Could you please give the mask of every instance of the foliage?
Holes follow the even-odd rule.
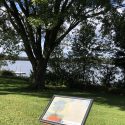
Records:
[[[4,7],[2,6],[0,6],[1,7],[0,12],[0,46],[2,49],[2,50],[1,54],[11,56],[9,57],[18,56],[19,52],[20,54],[21,48],[21,47],[19,43],[20,43],[20,38],[19,36],[14,29],[14,28],[10,23],[8,19],[8,14],[7,16],[6,11]]]
[[[95,35],[95,31],[96,27],[96,23],[89,23],[89,21],[87,21],[83,23],[82,22],[80,31],[76,30],[73,35],[75,37],[73,37],[69,40],[73,42],[71,44],[72,46],[71,51],[66,55],[63,54],[60,45],[56,50],[54,54],[53,52],[51,59],[49,63],[49,66],[52,72],[49,75],[48,80],[51,84],[51,79],[55,84],[61,81],[64,81],[60,83],[62,83],[72,88],[80,88],[78,89],[84,88],[88,86],[88,88],[94,85],[101,85],[107,88],[115,88],[113,87],[120,88],[124,88],[123,80],[120,76],[122,73],[116,65],[114,65],[114,56],[116,52],[116,47],[115,49],[114,44],[109,37],[103,34],[104,32],[99,33],[100,37]]]
[[[13,71],[7,70],[2,70],[1,72],[0,70],[0,75],[3,76],[11,76],[9,77],[15,76],[15,73]]]
[[[62,45],[56,47],[50,57],[50,59],[48,63],[48,72],[46,74],[46,83],[49,84],[49,83],[54,85],[58,85],[66,83],[65,82],[64,77],[65,75],[63,70],[65,63],[64,65],[65,61],[64,62],[65,58],[63,51],[63,44],[60,44]]]
[[[124,66],[125,62],[125,35],[124,36],[125,28],[125,6],[124,8],[122,2],[124,1],[121,0],[119,1],[115,1],[119,3],[117,3],[117,7],[115,5],[113,10],[106,14],[105,15],[103,21],[103,25],[102,29],[104,37],[106,34],[110,40],[115,43],[116,48],[115,49],[115,54],[113,58],[114,58],[113,61],[114,59],[114,64],[119,67],[122,68],[123,73],[124,75],[124,79],[122,79],[122,84],[123,84],[125,77],[125,64]],[[120,8],[122,7],[123,7],[123,8],[119,10],[121,10],[121,12],[119,12],[117,8]],[[119,84],[121,83],[120,81]]]
[[[101,79],[102,85],[106,87],[106,88],[110,88],[113,87],[114,83],[113,85],[113,80],[115,80],[116,68],[115,66],[109,65],[105,65],[104,67],[103,65],[103,70],[102,75],[103,73],[103,78]]]
[[[89,84],[90,84],[91,75],[93,75],[93,71],[90,70],[92,64],[98,62],[99,60],[92,56],[92,47],[94,44],[93,38],[95,37],[94,26],[93,26],[85,21],[82,25],[82,27],[79,34],[77,29],[73,35],[75,36],[71,39],[72,41],[72,50],[66,55],[63,54],[61,50],[61,48],[59,45],[53,53],[51,59],[49,63],[50,69],[52,69],[52,73],[50,73],[54,75],[51,75],[55,82],[57,82],[57,81],[62,83],[69,87],[74,88],[79,88],[84,84],[88,85]],[[94,83],[94,78],[93,81]]]
[[[0,70],[2,66],[6,66],[7,64],[7,62],[3,60],[0,60]]]

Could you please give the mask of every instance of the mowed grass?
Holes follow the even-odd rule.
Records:
[[[32,91],[27,89],[28,83],[22,80],[18,80],[4,79],[0,78],[0,125],[41,125],[43,124],[39,122],[39,117],[46,107],[49,101],[52,97],[54,94],[72,96],[88,98],[92,98],[94,99],[94,103],[93,105],[90,113],[87,120],[86,125],[125,125],[125,96],[121,96],[108,94],[101,92],[103,93],[91,92],[82,92],[64,89],[53,89],[51,90],[49,89],[42,92],[38,92]]]

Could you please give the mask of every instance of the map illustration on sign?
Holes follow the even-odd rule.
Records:
[[[54,124],[71,125],[82,125],[84,124],[90,109],[92,104],[92,99],[87,99],[71,97],[61,96],[54,96],[50,104],[47,109],[41,117],[40,120],[42,122],[51,123],[49,124]]]

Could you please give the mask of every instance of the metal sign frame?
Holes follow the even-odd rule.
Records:
[[[40,121],[40,122],[52,125],[66,125],[68,124],[64,124],[50,121],[46,120],[43,119],[43,118],[48,110],[54,99],[56,97],[69,98],[74,99],[85,100],[89,100],[90,101],[89,105],[85,114],[85,116],[83,116],[83,119],[81,125],[85,125],[85,123],[87,119],[89,113],[91,109],[93,103],[93,99],[83,98],[79,97],[81,98],[77,97],[67,96],[57,95],[53,95],[52,99],[50,101],[47,106],[45,110],[42,114],[39,119]]]

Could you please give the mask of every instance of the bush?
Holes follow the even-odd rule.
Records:
[[[12,71],[6,70],[2,70],[0,73],[1,76],[10,76],[11,77],[16,76],[14,72]]]
[[[114,94],[121,95],[125,95],[125,89],[119,88],[109,88],[108,91],[109,93]]]

